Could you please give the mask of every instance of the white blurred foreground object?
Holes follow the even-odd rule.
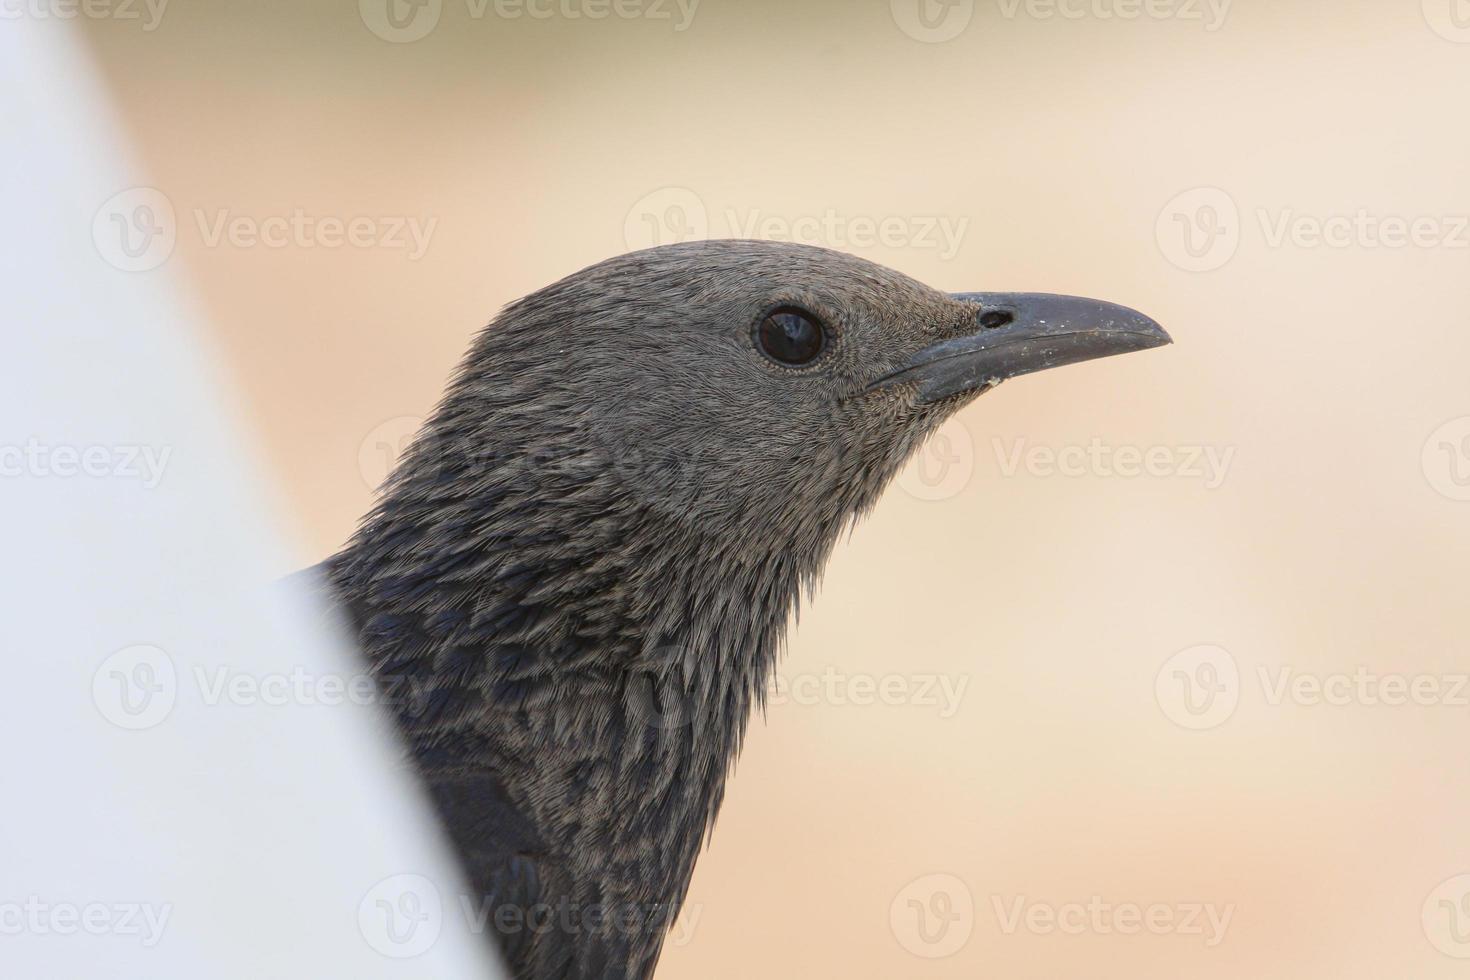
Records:
[[[457,899],[458,878],[382,724],[352,655],[319,629],[305,599],[262,586],[285,566],[245,450],[221,409],[218,384],[171,284],[172,209],[166,195],[132,185],[87,65],[65,24],[21,16],[0,31],[3,232],[0,237],[5,349],[0,397],[0,479],[7,676],[0,690],[0,725],[7,746],[0,834],[0,974],[8,978],[480,977],[497,974]]]

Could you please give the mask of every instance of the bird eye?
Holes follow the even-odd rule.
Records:
[[[825,330],[819,321],[805,310],[787,306],[771,310],[759,324],[756,332],[758,345],[765,354],[781,364],[796,366],[804,365],[815,359],[825,347]]]

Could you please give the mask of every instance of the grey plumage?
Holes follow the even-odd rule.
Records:
[[[670,246],[610,259],[512,304],[478,337],[446,394],[351,542],[324,570],[386,697],[395,705],[402,731],[516,977],[648,977],[718,808],[752,708],[759,704],[799,595],[814,584],[836,539],[874,501],[905,460],[945,418],[1009,372],[987,367],[952,394],[926,399],[923,352],[976,334],[983,299],[950,297],[873,263],[814,247],[735,241]],[[752,342],[753,325],[780,304],[808,309],[828,327],[827,349],[808,367],[777,365]],[[519,917],[538,906],[554,923],[530,924]]]

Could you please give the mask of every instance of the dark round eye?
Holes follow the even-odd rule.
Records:
[[[762,351],[774,360],[787,365],[804,365],[815,359],[825,347],[825,331],[820,323],[813,315],[802,309],[787,306],[772,310],[757,326],[757,341]]]

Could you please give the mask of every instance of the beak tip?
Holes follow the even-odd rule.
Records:
[[[1161,325],[1149,318],[1145,318],[1148,333],[1153,341],[1148,348],[1168,346],[1174,344],[1174,339]]]

